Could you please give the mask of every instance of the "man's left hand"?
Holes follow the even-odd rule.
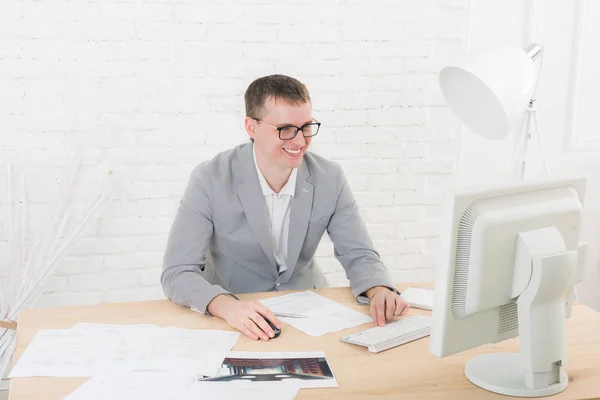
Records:
[[[378,286],[372,288],[367,291],[367,296],[370,300],[370,311],[375,323],[380,326],[384,326],[386,321],[390,321],[395,316],[402,316],[407,314],[410,308],[409,304],[397,294],[386,287]]]

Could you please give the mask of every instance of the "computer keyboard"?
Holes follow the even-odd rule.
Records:
[[[388,323],[383,327],[375,327],[349,335],[340,338],[341,341],[362,346],[367,347],[370,352],[377,353],[424,337],[430,335],[432,321],[432,317],[421,315],[411,315],[400,319],[396,321]]]

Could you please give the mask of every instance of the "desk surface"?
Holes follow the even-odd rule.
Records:
[[[315,338],[308,336],[288,325],[284,325],[281,336],[268,342],[255,342],[242,335],[233,349],[237,351],[306,351],[323,350],[339,383],[340,388],[314,389],[301,389],[295,399],[396,399],[400,398],[493,399],[503,397],[477,388],[465,378],[463,372],[465,363],[475,355],[493,351],[518,352],[518,340],[514,339],[491,345],[484,346],[441,359],[429,354],[429,338],[409,343],[378,354],[369,353],[366,348],[340,342],[338,337],[368,328],[364,325]],[[154,301],[29,310],[21,313],[18,323],[16,357],[20,357],[38,330],[49,328],[69,328],[79,322],[125,324],[145,323],[193,329],[230,329],[223,320],[205,317],[165,300]],[[582,304],[575,304],[571,318],[567,320],[568,356],[567,370],[571,381],[566,391],[553,398],[585,399],[600,398],[600,314]],[[38,377],[12,379],[10,400],[39,399],[60,400],[89,378],[63,378]],[[316,289],[320,294],[344,305],[368,314],[368,307],[357,305],[348,288]],[[245,299],[260,299],[280,295],[288,292],[241,295]],[[412,314],[430,312],[413,309]],[[398,285],[402,291],[407,285]]]

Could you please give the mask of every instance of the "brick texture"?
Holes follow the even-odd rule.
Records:
[[[255,77],[273,73],[291,74],[308,85],[313,100],[314,116],[324,123],[321,134],[313,140],[313,151],[342,163],[377,248],[396,281],[433,280],[435,240],[439,233],[439,207],[442,191],[452,184],[458,157],[458,122],[444,105],[437,84],[437,70],[462,43],[466,19],[466,1],[334,0],[193,2],[186,0],[159,1],[59,0],[4,0],[0,14],[0,161],[25,166],[32,223],[28,235],[39,235],[59,194],[71,148],[77,147],[83,165],[75,193],[82,204],[93,196],[106,171],[112,168],[121,183],[100,218],[76,244],[46,286],[39,305],[49,306],[161,298],[159,275],[167,233],[190,172],[195,165],[247,139],[243,130],[243,91]],[[333,244],[325,237],[317,257],[332,286],[348,285],[345,274],[333,256]],[[6,197],[0,195],[0,260],[7,254]],[[5,193],[6,177],[0,173],[1,193]]]

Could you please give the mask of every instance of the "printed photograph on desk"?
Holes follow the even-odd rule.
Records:
[[[337,381],[326,359],[324,352],[319,351],[315,352],[230,352],[224,360],[218,373],[213,377],[198,375],[198,382],[231,382],[257,384],[266,384],[293,383],[299,387],[306,388],[338,387]]]

